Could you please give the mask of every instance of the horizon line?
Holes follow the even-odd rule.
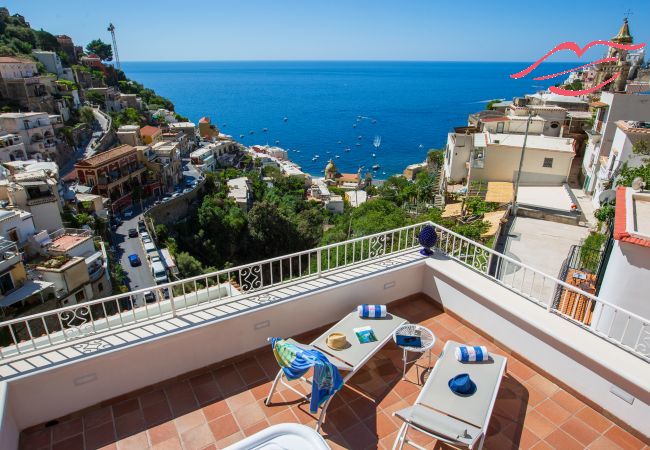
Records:
[[[534,61],[530,61],[522,60],[434,60],[382,59],[194,59],[182,60],[178,59],[162,60],[141,60],[133,59],[131,60],[121,60],[120,63],[149,63],[172,62],[383,62],[388,63],[392,62],[409,63],[433,63],[437,62],[450,63],[530,63]],[[577,63],[581,60],[568,60],[566,61],[556,61],[548,62],[545,64],[552,64]],[[115,64],[114,60],[108,64]]]

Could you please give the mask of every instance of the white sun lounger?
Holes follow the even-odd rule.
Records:
[[[402,318],[388,313],[385,318],[375,319],[362,319],[355,310],[338,322],[307,346],[299,344],[292,340],[291,342],[305,349],[314,348],[325,354],[332,364],[340,370],[344,384],[379,351],[385,344],[391,340],[395,330],[407,321]],[[334,350],[326,345],[326,339],[333,332],[345,333],[349,346],[341,350]],[[310,395],[306,396],[284,381],[284,373],[280,368],[265,402],[267,406],[271,404],[272,397],[279,382],[303,398],[308,399]],[[376,342],[360,344],[353,329],[363,326],[371,326],[377,339]],[[333,396],[322,405],[316,428],[319,432],[328,406]],[[306,383],[312,383],[308,379],[302,378]]]
[[[507,359],[502,356],[490,354],[489,360],[484,362],[461,363],[455,357],[455,349],[462,344],[448,340],[441,355],[430,374],[414,405],[394,413],[395,416],[404,421],[398,433],[393,449],[402,448],[405,442],[419,449],[424,449],[406,437],[408,431],[412,428],[456,447],[475,448],[481,449],[486,436],[489,423],[506,365]],[[450,379],[461,373],[467,373],[476,385],[476,391],[470,396],[460,396],[451,391],[448,384]]]

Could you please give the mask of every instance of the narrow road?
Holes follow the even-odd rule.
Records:
[[[127,278],[126,283],[130,290],[136,290],[157,285],[154,280],[139,236],[131,238],[128,235],[128,230],[132,228],[138,229],[137,221],[142,216],[136,215],[136,216],[123,222],[112,234],[112,241],[116,249],[120,263],[127,274]],[[131,267],[128,256],[132,254],[137,254],[140,259],[142,264],[136,267]]]
[[[96,121],[93,127],[93,132],[89,141],[83,146],[79,147],[75,153],[70,159],[59,171],[61,177],[63,177],[70,173],[74,169],[74,165],[78,160],[89,158],[95,154],[94,145],[108,130],[108,120],[103,115],[93,108],[93,112]]]

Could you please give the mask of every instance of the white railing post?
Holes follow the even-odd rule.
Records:
[[[317,256],[316,260],[317,266],[317,276],[321,277],[322,263],[322,250],[323,249],[319,248],[317,250]]]

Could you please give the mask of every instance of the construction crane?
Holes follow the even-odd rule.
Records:
[[[106,29],[111,33],[112,39],[113,49],[116,63],[116,67],[121,70],[121,68],[117,46],[115,34],[115,28],[113,24],[109,22],[109,27]]]

